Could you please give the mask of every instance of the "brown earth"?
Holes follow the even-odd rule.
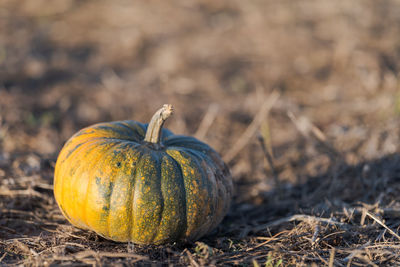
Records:
[[[225,265],[256,266],[400,266],[400,238],[397,233],[400,226],[400,90],[400,3],[394,0],[280,1],[208,1],[164,1],[14,0],[2,0],[0,4],[0,265],[51,266],[164,265],[220,266]],[[54,163],[63,144],[74,132],[95,122],[130,119],[146,122],[163,103],[173,103],[176,113],[166,124],[175,133],[193,135],[213,146],[229,164],[234,178],[236,193],[231,211],[217,230],[193,244],[175,244],[154,247],[115,243],[73,227],[63,218],[55,202],[52,190]]]

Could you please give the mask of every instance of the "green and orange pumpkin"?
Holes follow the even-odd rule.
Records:
[[[208,233],[218,225],[229,209],[232,195],[232,182],[229,170],[218,154],[210,146],[192,137],[174,135],[171,131],[162,128],[164,122],[172,113],[172,105],[164,105],[153,117],[149,125],[130,120],[96,124],[81,130],[69,139],[62,149],[56,162],[54,181],[54,192],[56,200],[64,216],[74,225],[80,228],[92,230],[103,237],[116,241],[143,244],[161,244],[179,241],[193,241]]]

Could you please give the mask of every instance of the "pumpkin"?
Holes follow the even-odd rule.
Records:
[[[208,233],[219,224],[229,209],[232,195],[232,181],[229,170],[218,154],[208,145],[192,137],[176,135],[162,127],[166,119],[171,115],[173,110],[171,105],[165,105],[156,112],[148,125],[130,120],[96,124],[81,130],[71,137],[61,150],[56,163],[54,179],[54,194],[59,207],[69,222],[79,228],[91,230],[108,239],[121,242],[131,242],[139,244],[162,244],[178,241],[191,242]]]

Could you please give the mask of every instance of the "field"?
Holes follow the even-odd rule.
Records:
[[[323,0],[184,1],[68,0],[2,0],[0,4],[0,266],[133,266],[231,266],[400,266],[400,78],[400,2],[395,0]],[[176,133],[194,136],[209,144],[220,153],[230,168],[234,182],[235,194],[231,210],[217,229],[193,244],[172,244],[164,246],[143,246],[109,241],[93,233],[75,228],[62,216],[53,196],[53,172],[58,153],[67,139],[79,129],[98,122],[130,119],[148,123],[154,111],[165,103],[171,103],[176,110],[165,126]]]

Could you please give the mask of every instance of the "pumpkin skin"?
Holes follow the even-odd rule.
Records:
[[[219,224],[229,209],[232,196],[233,186],[229,170],[218,154],[206,144],[192,137],[175,135],[165,128],[160,131],[161,144],[144,141],[148,125],[130,120],[96,124],[81,130],[69,139],[60,152],[55,168],[54,185],[55,198],[62,212],[69,222],[80,228],[92,230],[105,238],[121,242],[133,242],[139,244],[162,244],[178,241],[191,242],[208,233]]]

